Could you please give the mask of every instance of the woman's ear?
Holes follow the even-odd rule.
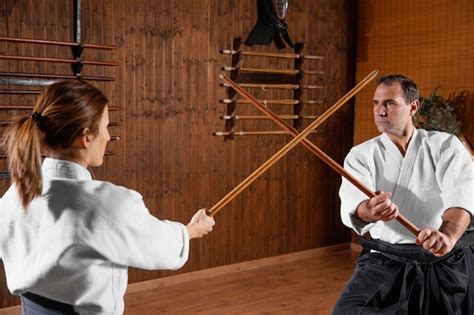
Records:
[[[72,144],[72,146],[78,149],[87,149],[90,145],[92,141],[92,134],[88,128],[85,128],[74,140]]]

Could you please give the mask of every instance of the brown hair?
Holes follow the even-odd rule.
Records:
[[[75,138],[87,128],[93,133],[97,133],[100,119],[108,101],[102,92],[87,82],[75,80],[67,80],[58,82],[48,86],[38,98],[31,116],[22,117],[17,120],[5,131],[4,144],[6,148],[9,160],[9,168],[13,182],[17,187],[22,204],[25,208],[34,198],[42,194],[41,153],[46,151],[56,153],[63,157],[74,158],[76,153],[71,147]]]
[[[402,75],[396,74],[394,75],[387,75],[379,78],[376,83],[376,86],[383,84],[389,86],[395,83],[399,83],[403,91],[403,95],[405,102],[409,104],[414,101],[420,98],[419,94],[419,90],[416,84],[412,80]]]

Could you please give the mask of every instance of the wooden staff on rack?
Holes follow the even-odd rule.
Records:
[[[115,62],[90,60],[74,59],[54,58],[48,57],[26,56],[1,55],[0,54],[0,59],[10,60],[29,61],[35,61],[48,62],[59,63],[78,64],[89,65],[110,66],[116,66],[119,64]]]
[[[45,78],[24,77],[12,76],[4,76],[0,75],[0,84],[5,85],[12,85],[35,86],[48,86],[61,80],[63,79]],[[81,78],[80,76],[74,77],[76,76],[71,76],[72,78],[77,79]]]
[[[310,141],[301,136],[309,127],[300,133],[292,127],[288,125],[275,114],[266,107],[258,102],[254,97],[231,80],[225,76],[221,75],[221,78],[230,85],[235,91],[248,100],[258,109],[269,117],[278,125],[283,129],[295,137],[293,141],[300,138],[303,145],[339,174],[345,178],[370,198],[376,196],[376,193],[355,178],[336,162]],[[411,232],[417,236],[420,231],[421,230],[400,213],[396,219]],[[367,78],[360,82],[369,81],[376,77],[379,71],[375,70]],[[334,104],[328,111],[321,116],[327,117],[326,113],[330,112],[331,115],[335,110],[331,109],[336,106]],[[209,212],[213,211],[216,212],[218,211],[211,208]],[[317,122],[319,119],[314,122]]]
[[[326,73],[323,71],[310,70],[288,69],[263,68],[254,68],[240,67],[224,66],[223,65],[222,70],[227,71],[235,71],[244,72],[257,73],[274,74],[295,75],[301,73],[304,75],[322,75]]]
[[[302,86],[297,84],[269,84],[249,83],[242,83],[238,84],[242,87],[247,88],[259,88],[263,90],[268,89],[278,89],[295,90],[299,88],[306,89],[322,89],[325,87],[318,85],[306,85]],[[228,87],[229,87],[229,83],[224,83],[223,86]]]
[[[237,54],[250,56],[265,57],[281,58],[286,59],[299,59],[301,58],[315,60],[321,60],[325,58],[323,56],[311,55],[304,55],[293,53],[285,53],[263,52],[240,51],[235,50],[224,49],[220,51],[223,54],[228,54],[233,55]]]
[[[110,141],[117,141],[121,139],[120,136],[117,136],[113,135],[111,136],[110,137]],[[4,140],[5,139],[1,139],[0,137],[0,142],[3,142]],[[0,121],[0,125],[1,127],[1,123]]]
[[[310,105],[323,104],[323,101],[317,100],[310,100],[304,101],[292,99],[276,99],[274,100],[259,100],[259,102],[265,105],[294,105],[301,104]],[[248,100],[242,99],[223,99],[219,102],[223,103],[228,104],[236,102],[242,104],[251,104]]]
[[[94,81],[113,81],[116,79],[113,77],[88,76],[79,75],[75,75],[53,74],[48,74],[30,73],[8,72],[0,72],[0,77],[12,77],[31,78],[35,78],[58,79],[80,79]]]
[[[273,104],[284,105],[295,105],[300,103],[300,101],[299,100],[289,99],[279,99],[281,100],[275,99],[277,100],[259,100],[259,102],[265,105]],[[250,102],[244,99],[222,99],[221,102],[227,104],[234,103],[234,102],[242,104],[250,104]]]
[[[47,86],[52,84],[58,81],[58,79],[36,78],[17,77],[9,76],[0,76],[0,84],[5,85],[16,85],[37,86]]]
[[[351,98],[371,81],[375,78],[379,71],[373,71],[346,94],[317,119],[296,136],[268,160],[219,201],[208,210],[209,215],[213,216],[238,195],[241,191],[247,187],[256,179],[280,159],[295,146],[300,142],[322,123],[331,115]],[[221,79],[225,76],[221,75]]]
[[[14,121],[9,121],[11,120],[6,121],[4,120],[0,120],[0,127],[3,127],[8,126],[14,123]],[[110,122],[108,126],[111,127],[117,127],[118,125],[118,123],[116,122]]]
[[[302,101],[301,100],[302,104],[309,105],[319,105],[324,103],[323,101],[317,100],[308,100],[306,101]]]
[[[34,94],[40,94],[41,92],[41,90],[7,90],[1,89],[0,92],[0,94]]]
[[[270,120],[271,118],[267,116],[255,115],[225,115],[220,117],[221,119],[226,120],[233,120],[231,119],[240,120]],[[319,116],[311,115],[305,115],[301,116],[297,115],[278,115],[279,118],[283,120],[295,120],[300,118],[305,119],[309,119],[313,120],[317,118]]]
[[[222,70],[227,71],[235,71],[237,70],[241,72],[261,73],[270,74],[276,74],[295,75],[297,74],[301,71],[297,69],[282,69],[262,68],[254,68],[240,67],[224,66],[223,65]]]
[[[32,110],[34,107],[34,105],[0,105],[0,110]],[[117,111],[123,109],[119,106],[112,106],[108,107],[109,111]]]
[[[78,47],[89,48],[93,49],[112,50],[119,48],[113,45],[108,45],[92,44],[72,42],[58,41],[49,40],[35,39],[20,38],[4,37],[0,37],[0,41],[4,41],[22,43],[42,44],[59,46]]]
[[[269,131],[236,131],[232,132],[218,131],[213,133],[214,136],[228,136],[232,135],[237,136],[246,136],[267,135],[288,135],[291,133],[281,130],[273,130]],[[313,131],[310,133],[317,133],[317,131]]]

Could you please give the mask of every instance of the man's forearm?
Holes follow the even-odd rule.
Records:
[[[451,238],[456,241],[460,238],[470,224],[471,220],[471,216],[469,212],[462,208],[453,207],[446,210],[443,216],[443,223],[440,228],[439,231],[447,235]]]

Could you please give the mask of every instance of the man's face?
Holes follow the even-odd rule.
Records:
[[[405,135],[406,133],[412,125],[412,117],[418,108],[418,101],[413,101],[411,104],[406,102],[403,96],[403,91],[399,83],[395,83],[390,85],[386,85],[382,83],[376,87],[373,99],[373,107],[375,124],[380,132],[384,132],[391,135],[400,136]]]

